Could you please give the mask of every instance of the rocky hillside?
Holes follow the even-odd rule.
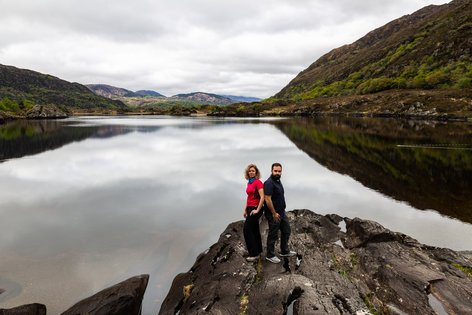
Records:
[[[137,95],[145,97],[147,96],[156,97],[165,97],[165,96],[155,91],[151,90],[139,90],[135,92]]]
[[[449,249],[432,247],[422,244],[406,235],[388,230],[376,222],[356,218],[352,219],[331,215],[322,216],[307,210],[295,210],[288,213],[292,231],[290,242],[291,248],[297,252],[297,256],[284,259],[283,263],[274,264],[262,259],[253,263],[245,260],[245,248],[243,236],[243,221],[231,223],[220,236],[219,241],[199,256],[189,272],[178,275],[161,307],[159,314],[402,314],[470,314],[472,310],[472,261],[465,256]],[[265,231],[268,223],[264,220],[260,231]]]
[[[175,99],[186,100],[196,102],[201,104],[214,105],[228,105],[234,103],[234,101],[226,97],[219,95],[209,93],[201,92],[192,92],[194,93],[182,94],[178,94],[173,96],[172,98]]]
[[[354,43],[335,49],[321,57],[297,76],[274,97],[277,99],[305,100],[324,96],[363,94],[393,89],[472,89],[472,0],[454,0],[448,4],[437,6],[432,5],[393,21],[369,33]]]
[[[103,84],[87,84],[86,87],[96,94],[105,97],[113,99],[115,98],[124,97],[129,97],[142,96],[132,91],[122,88],[112,86]]]
[[[95,108],[106,109],[122,109],[127,108],[125,104],[119,101],[114,101],[97,95],[93,93],[86,87],[78,83],[71,83],[53,76],[29,70],[16,68],[12,66],[0,65],[0,99],[2,103],[0,106],[0,110],[11,112],[19,112],[31,108],[34,104],[45,105],[55,105],[64,109],[91,109]]]

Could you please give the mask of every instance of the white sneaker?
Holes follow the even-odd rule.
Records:
[[[284,254],[280,254],[280,256],[285,257],[289,257],[297,255],[295,254],[297,253],[293,251],[289,251],[289,252]]]
[[[279,263],[282,261],[276,256],[272,256],[274,257],[266,257],[266,261],[267,260],[273,263]]]
[[[246,256],[246,261],[250,262],[254,262],[254,261],[258,260],[259,256],[248,256],[247,258]]]

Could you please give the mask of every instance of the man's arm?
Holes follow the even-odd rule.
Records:
[[[280,216],[276,211],[273,204],[271,197],[271,195],[267,195],[267,193],[264,198],[267,206],[271,212],[272,214],[272,216],[276,222],[279,222],[280,220]]]

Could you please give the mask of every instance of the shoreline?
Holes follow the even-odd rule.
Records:
[[[165,109],[157,107],[152,109],[135,108],[131,107],[125,110],[107,109],[97,109],[83,110],[78,108],[62,109],[54,105],[37,105],[31,110],[27,112],[15,113],[0,112],[0,124],[10,120],[25,119],[52,119],[83,115],[118,116],[131,116],[164,115],[177,117],[186,116],[242,117],[359,117],[405,119],[435,121],[460,121],[467,122],[472,120],[472,93],[468,90],[391,90],[370,94],[322,97],[302,100],[283,100],[269,99],[265,101],[249,103],[236,103],[225,106],[217,106],[187,107],[178,105]]]

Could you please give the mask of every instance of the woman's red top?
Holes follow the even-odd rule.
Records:
[[[253,206],[257,207],[259,204],[260,200],[260,196],[258,191],[259,189],[263,189],[263,184],[258,178],[251,183],[247,185],[246,192],[248,196],[247,199],[246,206]]]

